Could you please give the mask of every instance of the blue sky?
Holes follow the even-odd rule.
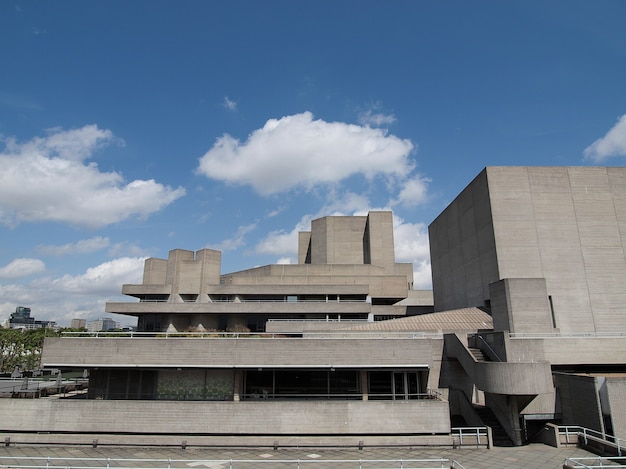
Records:
[[[296,262],[296,232],[309,228],[310,219],[332,214],[365,214],[370,208],[394,210],[397,260],[414,263],[416,288],[430,288],[427,226],[482,168],[489,165],[622,165],[626,163],[626,3],[622,1],[390,1],[71,1],[9,1],[0,2],[0,318],[7,318],[17,305],[30,306],[34,316],[68,325],[72,318],[103,318],[105,300],[119,300],[122,283],[140,283],[144,257],[166,257],[169,249],[222,249],[222,273],[278,262]]]

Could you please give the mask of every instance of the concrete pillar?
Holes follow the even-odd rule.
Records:
[[[362,400],[367,402],[368,398],[368,381],[367,370],[359,370],[360,388],[361,388],[362,396]]]
[[[234,370],[233,398],[234,401],[240,401],[240,398],[243,391],[243,370]]]

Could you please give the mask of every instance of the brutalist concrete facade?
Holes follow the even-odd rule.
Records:
[[[619,410],[626,396],[620,384],[626,365],[626,293],[626,167],[486,167],[429,226],[435,309],[439,311],[463,307],[481,307],[492,314],[494,331],[479,331],[468,338],[447,336],[444,354],[450,361],[442,363],[441,387],[450,387],[451,395],[476,403],[476,390],[494,413],[513,442],[520,444],[547,421],[586,426],[599,431],[623,431],[625,417]],[[538,386],[533,393],[515,391],[516,386],[498,389],[499,377],[508,376],[508,383],[523,380],[550,385]],[[480,350],[487,360],[476,360],[469,349]],[[606,383],[600,393],[599,379]]]
[[[392,212],[373,212],[361,217],[325,217],[312,222],[311,231],[299,234],[299,265],[270,265],[221,275],[221,252],[206,249],[196,252],[177,249],[170,252],[167,259],[146,259],[142,285],[124,285],[122,291],[136,301],[107,304],[106,311],[137,316],[139,333],[122,337],[47,338],[42,357],[43,366],[89,370],[90,383],[86,401],[63,406],[65,417],[41,423],[33,409],[39,404],[12,403],[11,413],[19,416],[20,425],[1,423],[21,432],[81,432],[124,433],[149,439],[188,434],[202,435],[208,445],[239,438],[240,444],[265,444],[270,441],[316,444],[331,441],[370,444],[452,444],[449,408],[444,391],[437,389],[443,342],[442,333],[384,332],[348,331],[349,326],[370,324],[381,318],[402,317],[420,307],[432,309],[431,296],[412,292],[412,265],[395,262]],[[87,408],[90,423],[71,424]],[[42,403],[40,411],[48,413],[50,404]],[[126,416],[130,413],[137,418],[120,418],[120,408]]]
[[[513,445],[527,442],[548,422],[586,426],[625,437],[626,324],[626,168],[568,167],[489,167],[482,171],[429,227],[436,315],[406,317],[433,311],[429,295],[412,291],[412,265],[395,263],[391,212],[371,212],[365,217],[327,217],[312,221],[311,231],[300,233],[298,265],[271,265],[221,275],[221,253],[207,249],[196,252],[176,249],[165,259],[147,259],[142,285],[123,285],[123,292],[136,301],[107,304],[107,311],[137,316],[143,336],[102,338],[82,337],[46,339],[42,360],[45,367],[91,369],[89,399],[77,402],[41,400],[0,402],[0,413],[17,417],[0,421],[0,433],[68,435],[121,434],[140,442],[162,442],[171,437],[192,439],[200,444],[376,444],[451,444],[451,419],[461,418],[472,426],[486,423],[478,412],[489,408]],[[482,318],[473,322],[449,320],[459,316]],[[406,328],[415,318],[423,318],[422,327]]]
[[[435,307],[438,311],[470,306],[490,306],[494,319],[494,328],[516,332],[545,332],[553,329],[565,333],[626,330],[626,298],[626,167],[486,167],[460,194],[429,227]]]

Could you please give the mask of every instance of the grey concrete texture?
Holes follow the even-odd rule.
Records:
[[[275,451],[272,446],[261,448],[206,448],[189,446],[184,449],[172,447],[145,447],[65,446],[34,446],[22,445],[0,448],[0,466],[18,463],[18,458],[30,457],[49,458],[60,458],[52,461],[62,467],[97,465],[105,467],[108,458],[110,467],[167,467],[188,469],[196,467],[218,469],[228,469],[230,460],[247,462],[233,462],[233,469],[307,469],[351,469],[379,467],[399,468],[428,467],[426,463],[412,463],[399,461],[445,459],[458,462],[466,469],[561,469],[566,458],[595,458],[593,454],[573,446],[554,448],[539,443],[513,448],[472,449],[468,448],[454,449],[444,448],[390,447],[336,448],[289,448],[279,447]],[[368,460],[387,461],[377,463],[358,462]]]
[[[308,436],[338,437],[344,435],[352,435],[353,441],[363,440],[369,444],[394,441],[397,434],[411,435],[407,441],[413,444],[427,444],[437,433],[441,442],[452,445],[448,402],[436,400],[346,401],[159,401],[157,411],[154,401],[121,400],[104,400],[1,399],[0,414],[12,416],[0,422],[0,431],[10,436],[10,432],[45,433],[49,432],[80,433],[99,433],[119,436],[123,441],[126,435],[134,434],[145,443],[152,435],[201,434],[207,442],[231,435],[251,436],[251,444],[260,444],[254,439],[269,436],[276,439],[288,439],[290,435],[301,435],[299,441],[305,445]]]
[[[135,338],[115,337],[103,339],[75,338],[46,338],[42,355],[42,365],[46,367],[57,367],[61,366],[82,368],[104,366],[147,367],[199,367],[203,368],[282,367],[296,366],[329,368],[334,366],[355,367],[394,366],[399,367],[430,367],[433,363],[433,358],[441,349],[441,340],[427,338],[377,339],[356,338],[346,339],[310,338],[306,339],[282,338],[196,338]]]
[[[437,310],[484,305],[489,298],[488,284],[508,278],[545,278],[547,293],[551,297],[556,327],[562,332],[576,332],[626,330],[626,319],[621,308],[626,299],[623,286],[626,282],[626,167],[487,167],[461,193],[429,227],[435,303]],[[536,327],[540,332],[543,322]],[[533,323],[530,317],[526,324]]]

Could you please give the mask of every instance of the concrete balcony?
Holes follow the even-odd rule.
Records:
[[[279,439],[281,444],[296,437],[299,444],[316,443],[322,437],[352,437],[355,445],[360,441],[370,444],[386,442],[386,444],[452,444],[448,402],[435,400],[379,401],[265,401],[261,402],[161,401],[54,400],[48,399],[2,399],[0,403],[0,414],[11,415],[11,419],[0,419],[0,430],[6,435],[11,433],[60,436],[66,433],[98,435],[124,435],[136,442],[152,443],[155,437],[195,434],[203,436],[202,444],[224,443],[226,438],[232,438],[252,444],[267,443],[263,438],[271,437],[270,443]]]
[[[144,302],[108,302],[105,307],[105,312],[110,313],[133,315],[144,314],[257,314],[349,314],[361,314],[366,315],[371,312],[372,305],[362,301],[353,301],[329,302],[315,301],[311,302],[244,301],[213,302],[209,303],[187,302],[182,301],[178,303],[161,301],[146,301]]]
[[[269,335],[250,338],[151,337],[141,338],[121,337],[99,338],[69,337],[65,338],[46,338],[42,355],[42,365],[46,367],[71,367],[80,368],[101,367],[136,368],[147,367],[170,368],[252,368],[273,367],[277,368],[294,367],[354,367],[367,368],[372,367],[433,368],[433,358],[440,351],[442,339],[430,338],[362,338],[346,338],[346,334],[338,338],[273,338]]]

